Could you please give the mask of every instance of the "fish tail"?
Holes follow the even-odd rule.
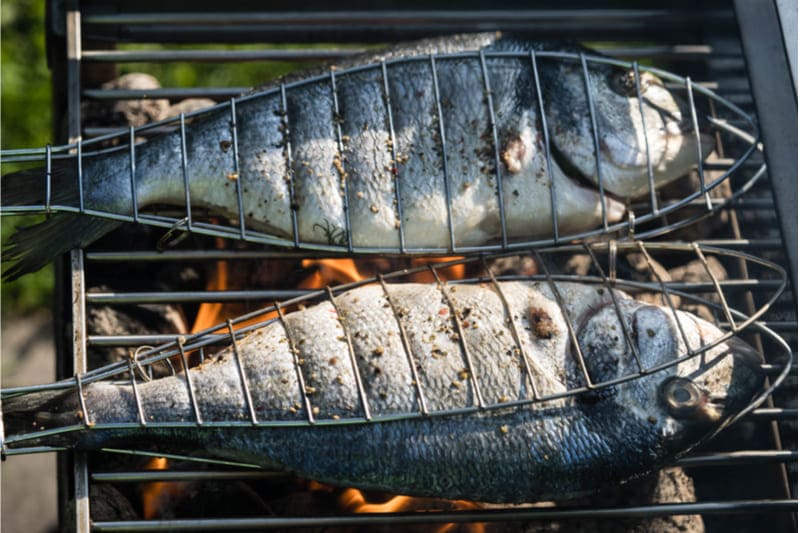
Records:
[[[70,433],[59,433],[39,436],[35,435],[46,430],[72,426],[81,423],[80,407],[75,390],[57,390],[55,391],[39,391],[3,399],[0,405],[3,426],[3,440],[18,439],[19,444],[10,443],[10,447],[35,445],[40,446],[63,446],[71,443],[74,439],[69,437]]]
[[[60,255],[72,249],[86,246],[119,226],[119,221],[79,214],[62,212],[53,214],[41,223],[16,229],[3,250],[2,262],[11,265],[2,273],[5,280],[12,281],[27,273],[37,271]],[[45,169],[28,169],[2,176],[2,187],[1,194],[3,207],[31,205],[42,206],[46,205]],[[54,165],[51,174],[51,204],[56,205],[77,205],[79,201],[74,166],[67,164]]]

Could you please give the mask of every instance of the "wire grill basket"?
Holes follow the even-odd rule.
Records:
[[[732,421],[752,412],[787,375],[793,357],[787,343],[757,321],[783,292],[787,275],[779,266],[747,254],[694,244],[611,242],[534,250],[526,256],[483,256],[408,269],[337,287],[309,291],[305,295],[256,311],[193,335],[177,335],[173,341],[153,348],[144,346],[132,352],[130,359],[85,372],[55,384],[3,389],[3,398],[44,390],[73,389],[79,392],[82,423],[75,426],[50,428],[6,437],[3,445],[6,455],[44,451],[42,447],[25,448],[25,440],[71,431],[147,427],[266,427],[378,423],[401,419],[459,415],[518,407],[566,398],[610,387],[664,370],[707,352],[735,335],[754,333],[767,337],[781,353],[770,356],[771,363],[779,370],[767,389]],[[363,381],[369,378],[359,369],[347,320],[338,311],[336,296],[367,284],[378,284],[396,319],[411,370],[420,356],[410,346],[400,310],[388,290],[388,283],[405,281],[427,271],[433,278],[456,323],[458,343],[465,358],[473,392],[471,405],[456,408],[432,409],[416,377],[417,411],[376,415],[364,391]],[[566,326],[573,356],[582,373],[583,382],[560,392],[537,393],[537,358],[528,352],[516,319],[508,322],[530,390],[521,399],[492,402],[481,390],[481,377],[472,364],[469,345],[461,328],[465,312],[449,298],[448,284],[483,284],[496,292],[508,317],[513,316],[503,281],[534,281],[549,289]],[[304,353],[285,317],[290,310],[322,300],[330,302],[344,331],[360,404],[350,416],[319,417],[311,405],[309,389],[304,382],[303,358],[316,356]],[[241,360],[239,345],[249,335],[278,320],[291,349],[303,404],[298,410],[304,414],[291,420],[260,420],[256,403]],[[593,381],[587,371],[587,361],[577,337],[578,320],[562,296],[565,282],[587,284],[607,291],[628,349],[627,356],[635,359],[637,371],[605,381]],[[221,420],[205,420],[197,403],[205,392],[192,385],[187,354],[199,352],[201,360],[221,347],[230,347],[239,375],[247,416]],[[673,359],[656,366],[642,365],[632,331],[621,313],[622,294],[615,291],[652,296],[673,318],[683,342]],[[137,386],[152,379],[158,365],[165,367],[168,374],[182,376],[192,404],[193,420],[153,421],[143,409]],[[131,386],[137,407],[137,419],[115,424],[95,423],[83,391],[88,384],[105,379],[123,380]],[[709,256],[720,262],[745,261],[751,271],[759,270],[759,308],[749,315],[737,311],[729,304],[741,297],[742,280],[720,279],[708,263]],[[715,338],[702,338],[699,347],[690,343],[678,314],[679,306],[706,305],[721,333]],[[665,278],[661,263],[678,259],[680,263],[697,261],[703,273],[696,282],[674,282]],[[494,261],[525,258],[534,260],[540,273],[530,275],[495,273]],[[552,264],[566,255],[585,258],[591,266],[585,275],[554,271]],[[477,277],[446,282],[442,276],[456,264],[476,269]],[[643,260],[646,266],[638,276],[620,277],[620,272],[628,270],[633,255]],[[274,317],[258,321],[270,312]]]
[[[686,77],[630,62],[581,53],[532,50],[528,52],[488,52],[424,55],[389,59],[293,81],[287,81],[269,89],[229,100],[208,110],[200,111],[67,145],[36,150],[3,150],[1,162],[38,162],[45,167],[40,180],[31,185],[42,189],[40,200],[30,205],[3,205],[0,214],[65,212],[82,214],[167,228],[169,234],[185,231],[264,244],[327,252],[432,254],[500,251],[557,245],[603,235],[637,239],[653,237],[701,219],[747,192],[765,172],[765,165],[747,163],[759,148],[757,129],[751,117],[736,106]],[[333,228],[318,239],[300,233],[296,197],[300,163],[292,157],[292,131],[296,118],[288,115],[287,98],[313,86],[329,92],[334,106],[328,119],[336,124],[338,114],[337,83],[365,72],[373,76],[383,93],[387,145],[391,148],[390,172],[393,176],[397,244],[359,246],[352,221],[354,191],[348,190],[348,179],[341,180],[345,227]],[[605,188],[600,154],[602,136],[589,69],[599,65],[627,68],[633,75],[640,116],[630,118],[647,131],[640,76],[647,71],[661,78],[669,88],[687,101],[692,124],[690,136],[696,145],[697,184],[692,191],[675,198],[663,198],[655,183],[654,167],[646,132],[644,137],[647,159],[647,193],[643,199],[629,202],[625,219],[610,220],[605,201],[610,199]],[[439,83],[441,65],[454,61],[472,62],[483,78],[491,154],[486,155],[488,168],[494,168],[493,185],[496,191],[497,238],[478,245],[456,236],[454,212],[453,169],[447,169],[448,149]],[[442,155],[441,175],[431,179],[442,180],[449,238],[438,246],[418,245],[408,240],[402,190],[403,174],[395,129],[390,91],[390,74],[400,67],[412,64],[428,69],[437,107],[438,149]],[[538,101],[537,111],[544,141],[546,177],[550,187],[548,227],[531,229],[527,236],[510,235],[506,211],[509,191],[503,191],[503,156],[492,92],[493,75],[486,61],[495,66],[505,62],[530,68]],[[593,142],[602,224],[587,231],[567,231],[558,217],[562,202],[553,175],[554,158],[550,151],[549,133],[540,82],[540,64],[555,61],[581,68]],[[267,101],[277,98],[284,137],[283,162],[291,208],[287,234],[281,235],[254,228],[244,192],[251,177],[239,166],[244,157],[239,145],[244,133],[237,128],[237,107],[254,100]],[[236,194],[222,220],[209,218],[202,207],[192,185],[197,176],[191,176],[187,137],[205,117],[216,117],[229,114],[230,170]],[[183,211],[154,213],[137,204],[137,154],[148,147],[135,141],[138,137],[167,129],[179,140],[181,168],[174,171],[183,178]],[[92,191],[87,189],[86,160],[126,150],[130,201],[121,202],[125,207],[114,208],[91,201]],[[704,162],[698,118],[700,111],[694,99],[698,94],[708,98],[716,111],[706,120],[713,132],[741,151],[736,158]],[[55,184],[52,168],[66,159],[75,167],[76,184]],[[346,140],[339,125],[335,127],[341,173],[346,176],[347,162],[342,150]],[[53,187],[77,187],[76,200],[61,200],[65,195]],[[724,184],[730,184],[731,194],[714,194]]]

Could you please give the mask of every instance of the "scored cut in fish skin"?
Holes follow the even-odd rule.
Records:
[[[496,286],[457,284],[442,286],[411,284],[360,286],[310,308],[294,312],[255,330],[188,372],[204,427],[197,425],[185,374],[139,383],[136,390],[147,427],[136,427],[139,417],[133,388],[128,383],[90,382],[83,387],[90,428],[84,428],[76,395],[50,391],[9,398],[3,401],[3,419],[9,436],[28,434],[32,440],[12,440],[10,447],[28,444],[73,446],[83,449],[155,445],[289,470],[306,477],[337,484],[409,494],[505,502],[569,497],[647,473],[683,454],[738,413],[760,390],[763,380],[756,351],[734,338],[697,357],[610,388],[536,402],[542,397],[585,386],[564,317],[548,284],[533,282],[501,282]],[[602,287],[572,283],[556,284],[582,350],[587,371],[594,384],[640,372],[631,355],[610,292]],[[645,369],[665,364],[722,336],[717,328],[691,315],[638,302],[617,291],[615,300]],[[689,381],[704,401],[674,410],[664,392]],[[74,426],[74,431],[49,435],[30,433],[32,420],[40,427]],[[255,418],[268,426],[253,428],[241,376],[246,379]],[[423,414],[417,391],[422,390],[427,415]],[[348,339],[352,342],[357,374],[350,358]],[[158,423],[182,423],[184,427],[157,427]],[[680,322],[689,346],[685,347],[676,321]],[[244,423],[233,428],[217,425],[229,421]],[[530,365],[534,388],[529,381],[525,361]],[[372,421],[365,420],[364,399]],[[512,329],[519,333],[520,353]]]

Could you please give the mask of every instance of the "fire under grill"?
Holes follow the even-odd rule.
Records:
[[[796,281],[796,239],[786,237],[785,176],[766,175],[759,139],[768,144],[771,134],[757,135],[755,106],[744,53],[759,36],[746,34],[747,23],[737,26],[748,4],[716,2],[701,10],[677,1],[662,9],[642,9],[628,4],[606,11],[579,4],[573,9],[531,9],[509,4],[490,9],[446,10],[444,4],[417,9],[371,10],[361,6],[308,6],[304,11],[279,3],[266,13],[245,5],[197,7],[140,2],[135,8],[88,2],[53,2],[50,6],[50,41],[56,114],[67,118],[61,140],[72,150],[126,143],[135,133],[120,121],[85,121],[86,109],[136,99],[211,98],[223,105],[249,88],[223,85],[140,89],[100,89],[132,62],[141,73],[156,63],[310,62],[341,59],[375,43],[460,32],[493,30],[531,32],[535,39],[577,38],[618,60],[690,76],[671,80],[719,120],[714,156],[700,165],[701,194],[676,207],[659,197],[639,208],[643,221],[626,221],[618,236],[657,237],[659,227],[704,218],[659,239],[693,241],[693,245],[659,243],[582,245],[473,260],[484,268],[467,276],[489,284],[495,279],[579,280],[653,294],[661,303],[705,306],[708,317],[724,330],[739,333],[763,353],[771,380],[785,372],[787,357],[796,355],[797,331],[794,294],[783,288],[787,279],[763,260],[787,266],[789,280]],[[194,462],[175,456],[164,470],[155,470],[144,452],[63,453],[60,459],[62,526],[80,531],[129,531],[322,528],[427,527],[430,531],[447,524],[528,531],[668,528],[687,515],[702,515],[707,531],[794,530],[797,482],[796,363],[787,378],[758,409],[677,464],[695,481],[692,499],[638,500],[629,493],[530,507],[455,508],[439,502],[436,512],[349,513],[323,490],[302,492],[286,475],[223,462]],[[232,341],[233,331],[206,330],[204,336],[190,336],[190,326],[204,303],[258,318],[267,304],[290,301],[287,308],[306,298],[326,299],[329,293],[300,287],[324,257],[351,258],[358,247],[299,249],[297,232],[286,242],[267,242],[237,226],[199,222],[187,239],[181,231],[194,221],[188,212],[161,212],[152,227],[126,227],[86,250],[74,250],[61,266],[61,314],[57,318],[58,339],[69,333],[58,349],[60,378],[87,371],[90,380],[101,366],[120,360],[119,375],[139,381],[174,371],[155,347],[175,342],[172,355],[181,355],[195,339],[214,345]],[[139,509],[113,516],[99,512],[111,497],[139,503],[139,491],[158,483],[212,493],[224,503],[214,508],[209,498],[174,497],[164,520],[143,519]],[[398,282],[432,271],[397,257],[378,257],[356,264],[367,277],[402,270]],[[134,132],[144,137],[182,127],[183,115]],[[43,153],[3,154],[18,159],[57,159],[61,154],[55,149]],[[206,46],[152,50],[139,44],[152,42]],[[251,242],[221,243],[214,236],[247,235]],[[736,106],[732,113],[706,94],[707,89]],[[260,47],[227,49],[213,43],[264,44]],[[452,241],[450,248],[429,253],[470,253]],[[676,271],[695,261],[695,278]],[[446,274],[453,261],[431,269]],[[224,270],[231,283],[215,285]],[[117,325],[102,329],[98,316]],[[272,43],[296,43],[297,47],[275,48]],[[263,244],[284,244],[290,248],[264,248]],[[780,152],[766,144],[766,155]],[[706,219],[710,207],[722,209]],[[50,210],[49,195],[40,207]],[[509,249],[505,240],[494,249]]]

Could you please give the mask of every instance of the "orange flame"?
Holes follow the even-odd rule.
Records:
[[[173,502],[186,494],[188,489],[189,483],[185,482],[153,482],[143,484],[142,489],[143,517],[146,519],[154,519],[162,516],[164,510],[168,508]],[[167,458],[160,457],[149,460],[145,469],[152,470],[165,470],[168,466]]]

